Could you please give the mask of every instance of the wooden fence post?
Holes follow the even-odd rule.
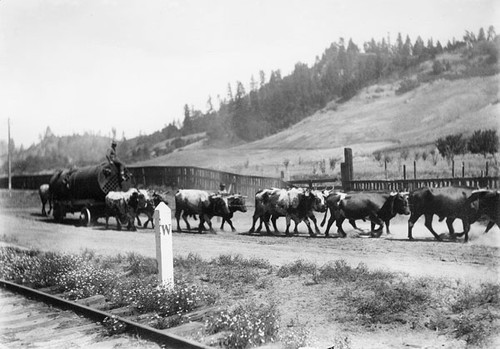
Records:
[[[486,178],[488,176],[489,168],[489,162],[487,161],[485,165],[485,174]]]
[[[452,160],[452,178],[456,177],[455,176],[455,162],[456,161]]]
[[[406,166],[404,163],[403,168],[403,188],[401,189],[406,190],[405,188],[407,187],[407,181],[406,170]]]
[[[462,178],[466,177],[465,176],[465,165],[463,161],[462,163]]]
[[[416,172],[416,161],[413,162],[414,172],[414,179],[418,178],[417,177]]]
[[[352,149],[350,148],[344,148],[344,161],[341,165],[341,175],[343,190],[346,191],[350,191],[351,189],[351,183],[350,183],[353,179],[353,164]]]

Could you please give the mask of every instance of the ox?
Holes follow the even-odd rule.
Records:
[[[52,196],[50,190],[49,184],[42,184],[39,189],[39,194],[42,204],[42,215],[47,216],[48,214],[49,216],[52,209]],[[48,202],[49,206],[49,211],[47,212],[46,213],[45,206]]]
[[[283,189],[265,189],[256,193],[256,201],[252,227],[249,232],[251,233],[255,231],[255,223],[260,218],[260,224],[256,232],[260,232],[263,221],[268,234],[271,234],[268,222],[270,217],[276,234],[278,231],[276,221],[278,217],[286,217],[286,228],[285,235],[290,236],[289,229],[291,219],[295,222],[294,234],[298,234],[297,228],[299,223],[303,221],[306,223],[310,235],[314,236],[319,233],[319,229],[313,211],[323,212],[326,208],[323,194],[319,191],[299,188]],[[311,219],[315,225],[316,234],[313,231],[308,220]]]
[[[477,209],[469,199],[473,193],[474,190],[470,188],[454,187],[433,188],[426,187],[415,190],[411,193],[409,199],[410,207],[412,212],[408,222],[408,238],[413,241],[412,231],[414,224],[423,214],[425,218],[425,225],[430,232],[434,235],[435,239],[441,241],[441,237],[435,232],[432,226],[433,214],[437,215],[442,222],[446,217],[446,223],[448,227],[451,239],[454,239],[456,235],[453,226],[453,221],[458,218],[462,220],[464,232],[458,235],[465,235],[464,242],[468,242],[468,233],[470,229],[470,225],[478,219],[480,215]]]
[[[320,225],[323,227],[326,221],[327,215],[330,211],[330,218],[328,221],[327,227],[325,231],[325,236],[329,236],[329,231],[339,213],[338,214],[340,200],[351,197],[344,193],[331,190],[333,191],[324,190],[323,194],[325,197],[325,202],[326,208],[325,212],[324,217]]]
[[[477,208],[479,216],[485,216],[489,221],[485,231],[486,234],[496,223],[499,228],[500,226],[500,191],[492,190],[486,190],[475,190],[468,199],[468,203],[472,204],[477,200]]]
[[[181,214],[187,226],[187,229],[190,230],[190,226],[186,216],[195,214],[199,215],[200,221],[198,230],[201,234],[205,222],[207,222],[211,233],[215,233],[212,227],[211,218],[214,216],[227,216],[231,213],[229,212],[227,197],[215,194],[210,194],[204,190],[184,189],[178,191],[175,195],[175,201],[176,207],[175,212],[175,216],[177,223],[178,231],[182,231],[179,221]]]
[[[355,228],[359,230],[355,224],[355,220],[363,219],[361,220],[369,219],[371,222],[371,237],[380,237],[383,231],[384,222],[387,228],[387,233],[390,234],[389,226],[390,220],[398,214],[402,214],[406,215],[410,214],[407,196],[401,193],[382,194],[380,193],[367,193],[361,192],[359,193],[353,193],[349,195],[350,197],[340,201],[338,213],[336,218],[338,231],[341,236],[345,238],[346,234],[342,228],[342,224],[345,219],[348,219],[350,224]],[[376,225],[381,226],[376,230],[374,230]]]
[[[147,190],[139,189],[139,193],[143,195],[145,199],[145,207],[137,209],[136,217],[138,225],[146,228],[149,222],[151,222],[151,227],[154,228],[154,224],[153,219],[155,209],[160,202],[164,202],[167,206],[168,203],[164,196],[169,192],[162,194],[155,192],[151,193]],[[146,215],[148,219],[142,225],[139,216],[142,213]]]
[[[233,218],[234,212],[239,211],[245,213],[247,210],[245,202],[245,196],[240,195],[238,194],[234,194],[236,195],[231,195],[227,196],[228,206],[229,210],[229,214],[227,216],[223,216],[222,218],[222,222],[220,228],[222,230],[223,230],[225,222],[227,222],[230,226],[232,230],[232,233],[236,231],[231,220]]]
[[[121,231],[121,224],[127,223],[127,229],[134,231],[136,230],[134,222],[138,210],[144,208],[146,204],[144,194],[142,194],[136,189],[132,188],[125,192],[111,191],[106,195],[105,200],[106,209],[105,210],[105,218],[106,220],[105,229],[108,229],[108,221],[110,216],[115,216],[117,223],[117,229]]]

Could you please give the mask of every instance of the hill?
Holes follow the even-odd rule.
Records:
[[[253,175],[278,176],[292,164],[296,167],[293,174],[298,175],[302,172],[310,174],[315,163],[331,159],[339,161],[342,156],[344,147],[351,147],[357,157],[370,156],[375,150],[397,148],[418,149],[434,143],[436,139],[444,135],[458,133],[470,134],[477,129],[500,129],[499,112],[499,97],[500,75],[454,80],[440,79],[424,83],[409,92],[399,95],[395,94],[402,81],[373,85],[364,89],[349,101],[341,104],[331,103],[325,108],[287,129],[281,132],[257,141],[233,147],[208,148],[202,141],[160,157],[136,163],[136,165],[152,166],[157,165],[182,166],[197,166]]]

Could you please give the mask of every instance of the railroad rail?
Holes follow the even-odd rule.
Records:
[[[34,341],[39,341],[41,345],[49,343],[51,347],[59,347],[64,348],[71,344],[78,347],[78,343],[83,347],[89,345],[88,341],[96,340],[95,329],[100,327],[104,333],[104,328],[99,324],[107,318],[112,318],[116,321],[125,325],[127,334],[136,335],[145,340],[151,341],[151,343],[141,342],[139,347],[152,348],[195,349],[209,349],[209,346],[187,339],[175,334],[166,332],[167,330],[159,330],[115,314],[94,308],[87,305],[91,301],[81,300],[75,302],[64,299],[58,296],[17,284],[4,280],[0,280],[0,307],[2,315],[0,319],[0,326],[2,334],[0,338],[0,346],[9,344],[9,348],[18,346],[12,343],[3,343],[3,341],[15,338],[15,333],[20,330],[33,331],[35,327],[52,328],[53,334],[47,333],[39,337],[29,337]],[[20,307],[22,297],[33,299],[58,308],[49,312],[49,308],[41,309],[34,314],[31,306]],[[54,318],[68,317],[66,321],[73,330],[61,330],[62,337],[58,333],[58,329],[68,326],[64,325],[54,324]],[[114,345],[126,341],[122,338],[100,336],[99,343],[108,341]],[[88,322],[78,321],[66,313],[62,315],[60,309],[69,310],[74,314],[84,315]],[[20,316],[27,311],[29,315]],[[91,331],[94,335],[89,335],[87,331]],[[76,343],[71,342],[77,336]],[[19,348],[26,344],[20,343]],[[133,336],[128,340],[134,340]],[[51,323],[44,326],[47,322]]]

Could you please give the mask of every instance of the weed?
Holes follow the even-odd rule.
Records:
[[[310,332],[307,328],[303,327],[299,327],[297,328],[288,328],[284,330],[279,332],[279,340],[283,345],[284,348],[289,349],[296,349],[309,346],[310,345],[309,340]]]
[[[393,278],[393,274],[381,271],[370,271],[364,263],[361,263],[354,269],[343,260],[336,260],[325,265],[320,268],[319,271],[315,277],[315,281],[318,282],[332,280],[332,281],[353,282],[359,281],[380,280]]]
[[[430,290],[418,286],[414,283],[401,280],[390,282],[383,280],[374,280],[367,283],[366,282],[361,285],[352,292],[345,292],[344,296],[355,309],[357,313],[363,316],[366,321],[373,323],[390,323],[398,319],[398,315],[409,312],[412,309],[414,315],[420,309],[430,300]]]
[[[213,316],[206,321],[206,329],[209,334],[214,334],[223,331],[230,331],[227,337],[222,340],[222,346],[230,348],[244,348],[260,346],[265,343],[275,341],[278,335],[279,327],[278,321],[279,315],[275,304],[258,304],[254,302],[249,302],[238,305],[233,311],[223,311]]]
[[[455,336],[458,338],[463,338],[468,344],[473,345],[480,345],[485,343],[491,335],[493,330],[491,324],[494,318],[490,312],[486,311],[479,314],[472,315],[466,314],[462,314],[455,322]]]
[[[499,305],[500,285],[496,284],[488,283],[483,283],[478,290],[474,291],[470,285],[466,285],[458,290],[458,294],[455,299],[451,306],[451,310],[455,313],[459,313],[476,307],[487,303]]]
[[[310,274],[315,275],[317,271],[317,267],[316,264],[299,259],[292,263],[281,266],[276,275],[282,278],[288,277],[294,275]]]
[[[113,316],[109,317],[106,317],[103,321],[102,323],[106,331],[108,336],[111,336],[123,333],[127,330],[127,325],[123,322],[119,321],[116,317],[117,316]]]
[[[142,256],[135,253],[128,253],[127,258],[128,266],[124,269],[132,275],[150,275],[158,273],[157,261],[152,258],[147,258]]]

